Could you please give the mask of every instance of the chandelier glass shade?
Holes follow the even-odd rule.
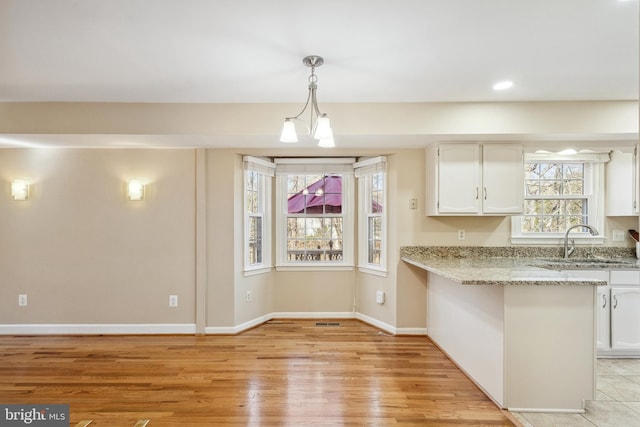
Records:
[[[334,147],[335,143],[333,139],[333,134],[328,116],[320,111],[318,106],[316,93],[317,89],[317,77],[315,74],[315,68],[323,64],[324,62],[323,58],[318,56],[308,56],[302,59],[305,66],[311,67],[311,73],[309,77],[308,96],[305,104],[302,110],[295,116],[285,118],[282,130],[280,141],[286,143],[293,143],[298,142],[297,133],[295,127],[295,121],[303,123],[312,137],[317,140],[320,147]],[[309,121],[307,123],[302,116],[308,112]]]

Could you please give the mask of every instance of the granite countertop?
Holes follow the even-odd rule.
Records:
[[[594,286],[606,285],[606,281],[583,277],[576,273],[563,272],[559,270],[592,269],[596,270],[620,268],[631,269],[640,269],[640,262],[633,256],[634,252],[626,248],[602,248],[601,254],[581,253],[565,262],[556,248],[518,247],[492,248],[474,247],[437,247],[415,246],[401,248],[401,259],[405,262],[464,285],[571,285]]]

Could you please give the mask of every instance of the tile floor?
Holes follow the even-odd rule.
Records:
[[[598,359],[597,366],[597,393],[596,400],[587,402],[585,414],[518,413],[512,414],[526,427],[640,427],[640,359]]]

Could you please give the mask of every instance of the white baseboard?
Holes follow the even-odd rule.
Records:
[[[218,335],[222,335],[237,334],[257,326],[270,320],[273,318],[273,314],[267,314],[243,323],[239,325],[232,327],[205,327],[205,334]]]
[[[196,324],[14,324],[12,325],[0,325],[0,335],[51,335],[74,334],[86,334],[90,335],[105,334],[196,334]]]
[[[271,313],[271,319],[351,319],[355,317],[355,313],[351,312],[275,312]]]
[[[218,334],[226,335],[231,334],[237,334],[273,319],[349,319],[357,317],[353,312],[274,312],[243,323],[234,327],[205,327],[205,333],[213,335]]]
[[[361,313],[355,313],[355,318],[376,327],[390,334],[395,335],[397,334],[397,328],[393,326]]]
[[[0,325],[0,335],[54,335],[73,334],[77,335],[118,334],[124,335],[129,334],[196,334],[196,324],[13,324],[11,325]],[[426,328],[397,328],[361,313],[347,312],[273,312],[245,322],[236,326],[220,327],[205,327],[205,334],[218,335],[235,335],[273,319],[351,319],[355,318],[393,335],[399,334],[404,335],[426,335]]]
[[[506,408],[510,412],[533,413],[544,413],[567,414],[582,414],[586,412],[585,410],[575,409],[560,409],[538,408]]]
[[[396,334],[399,335],[411,335],[422,336],[426,336],[427,334],[426,328],[396,328]]]

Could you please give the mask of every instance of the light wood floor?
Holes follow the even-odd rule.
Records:
[[[71,427],[84,420],[93,420],[89,426],[132,426],[141,420],[150,420],[147,426],[184,426],[379,425],[423,425],[512,426],[511,421],[425,337],[393,337],[357,320],[340,320],[340,326],[316,326],[317,320],[275,320],[236,336],[50,336],[42,337],[0,336],[0,403],[13,404],[70,404]]]

